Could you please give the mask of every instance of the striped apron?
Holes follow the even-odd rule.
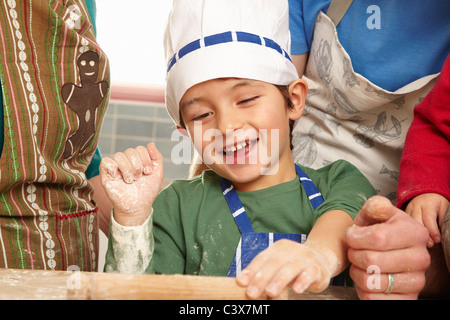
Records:
[[[14,0],[0,0],[0,77],[3,95],[4,126],[5,140],[0,161],[0,268],[97,271],[98,251],[98,224],[97,209],[92,200],[93,191],[84,174],[96,148],[101,125],[108,101],[109,65],[107,57],[99,48],[85,3],[81,0],[18,1]]]
[[[221,177],[220,184],[223,194],[241,234],[241,237],[236,250],[235,256],[227,274],[228,277],[235,277],[261,252],[267,248],[276,241],[283,239],[291,240],[300,243],[305,243],[307,236],[306,234],[282,233],[256,233],[253,229],[250,221],[236,191],[230,181]],[[297,174],[315,211],[323,202],[323,198],[320,192],[311,180],[298,165],[295,165]],[[334,285],[344,285],[343,281],[337,280],[338,277],[344,277],[339,276],[332,280]]]

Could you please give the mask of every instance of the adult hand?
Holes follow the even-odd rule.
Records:
[[[379,196],[375,196],[367,201],[355,219],[355,225],[349,228],[346,233],[346,242],[349,247],[348,254],[349,261],[351,262],[350,275],[355,283],[358,296],[362,299],[417,299],[420,292],[425,285],[425,273],[430,264],[430,256],[426,246],[429,234],[427,229],[401,210],[397,208],[386,198]]]

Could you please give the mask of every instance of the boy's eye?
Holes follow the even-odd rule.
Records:
[[[237,105],[240,105],[249,103],[254,101],[258,99],[259,97],[260,96],[256,96],[246,99],[244,99],[238,102]]]
[[[212,114],[212,112],[207,112],[209,113],[205,113],[200,115],[193,118],[192,117],[192,121],[200,121],[208,116]]]

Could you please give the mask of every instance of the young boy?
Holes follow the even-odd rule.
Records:
[[[344,231],[350,226],[362,205],[375,192],[368,181],[357,169],[346,162],[339,161],[319,170],[315,170],[295,165],[290,146],[290,123],[301,116],[307,91],[306,83],[300,80],[289,56],[288,5],[285,0],[175,0],[168,24],[165,41],[168,64],[166,95],[167,108],[175,123],[190,137],[196,149],[210,169],[193,179],[174,181],[158,194],[163,175],[162,157],[153,144],[116,154],[113,159],[105,158],[101,166],[102,181],[114,205],[113,221],[105,271],[235,276],[239,284],[246,287],[249,298],[256,298],[265,292],[272,297],[277,296],[285,286],[292,285],[294,292],[321,291],[328,286],[331,278],[341,273],[347,265]]]

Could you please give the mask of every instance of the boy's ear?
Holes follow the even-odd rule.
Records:
[[[293,120],[298,120],[303,113],[305,105],[306,96],[308,91],[308,87],[305,81],[301,79],[294,80],[289,86],[289,90],[290,98],[292,103],[292,107],[289,111],[290,119]]]
[[[189,137],[188,133],[187,133],[186,129],[180,126],[177,126],[177,130],[183,135],[187,137]]]

